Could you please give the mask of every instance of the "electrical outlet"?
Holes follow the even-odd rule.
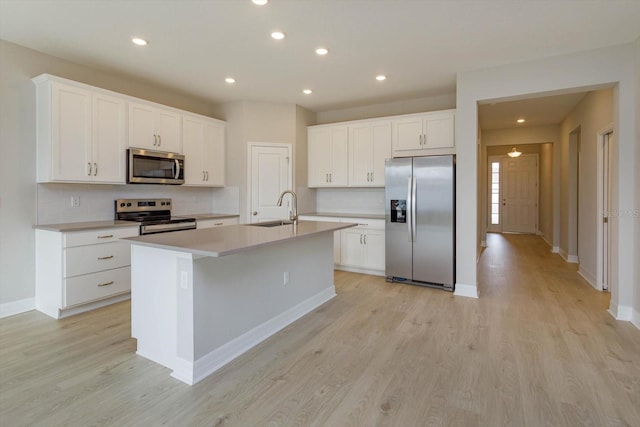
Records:
[[[71,206],[74,207],[79,207],[80,205],[80,200],[79,196],[71,196]]]
[[[289,272],[287,271],[285,271],[283,275],[283,284],[285,285],[289,284]]]

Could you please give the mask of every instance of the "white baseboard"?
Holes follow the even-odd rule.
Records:
[[[178,360],[171,376],[190,385],[197,383],[234,359],[303,316],[336,296],[335,287],[332,285],[319,293],[247,332],[196,360],[193,364],[183,360]]]
[[[612,299],[610,302],[610,306],[608,311],[616,320],[627,321],[632,321],[633,315],[633,311],[632,307],[628,306],[620,306]]]
[[[454,295],[457,296],[467,297],[474,298],[479,298],[479,294],[477,286],[459,283],[456,283],[455,288]]]
[[[560,251],[559,247],[557,246],[552,246],[552,248],[551,252],[554,253],[559,253]]]
[[[35,308],[35,298],[31,297],[33,298],[28,298],[11,302],[0,304],[0,318],[4,318],[36,309]]]
[[[640,329],[640,311],[634,309],[632,310],[632,314],[631,323],[638,329]]]
[[[334,268],[338,270],[357,273],[373,275],[378,276],[385,276],[385,271],[381,270],[377,270],[362,268],[345,266],[336,264]]]
[[[480,243],[480,245],[482,248],[486,248],[487,246],[487,242],[486,240],[482,240]]]
[[[560,248],[558,253],[559,253],[562,258],[568,263],[579,263],[579,259],[577,255],[570,255],[564,250]]]
[[[603,290],[597,285],[595,275],[591,274],[591,273],[584,269],[582,265],[580,265],[577,272],[587,283],[595,289],[599,291]]]

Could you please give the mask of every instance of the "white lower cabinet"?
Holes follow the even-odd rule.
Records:
[[[229,225],[233,225],[238,224],[238,217],[233,217],[231,218],[219,218],[211,219],[197,220],[197,229],[201,229],[217,227]]]
[[[358,220],[359,226],[342,230],[341,253],[341,266],[360,270],[367,273],[380,275],[384,275],[385,263],[384,221],[377,220],[365,222]]]
[[[315,216],[301,216],[299,220],[358,223],[358,226],[334,232],[334,263],[336,269],[385,276],[385,241],[384,220],[343,217]]]
[[[117,228],[86,231],[64,232],[36,229],[36,309],[56,319],[120,301],[129,297],[130,287],[130,245],[118,239],[138,235],[138,227],[121,227]]]

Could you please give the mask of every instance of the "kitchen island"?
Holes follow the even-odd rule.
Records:
[[[296,225],[289,224],[270,227],[254,225],[233,225],[217,228],[183,231],[134,237],[122,240],[131,243],[131,268],[132,336],[137,339],[137,353],[172,370],[172,376],[188,384],[194,384],[265,339],[335,296],[333,280],[333,231],[356,226],[351,223],[301,221]]]

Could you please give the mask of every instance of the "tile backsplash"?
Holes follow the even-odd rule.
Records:
[[[385,210],[385,188],[355,188],[339,189],[316,189],[316,212],[343,213],[380,214],[384,214]]]
[[[114,200],[121,198],[170,198],[174,201],[172,213],[176,215],[216,212],[225,213],[237,213],[233,211],[234,195],[232,189],[217,189],[180,186],[144,185],[109,185],[87,184],[37,184],[37,224],[49,224],[88,221],[111,220],[114,216]],[[73,207],[71,201],[72,197],[79,197],[79,206]],[[214,202],[214,195],[218,200],[221,209],[215,209]],[[237,202],[234,209],[237,211]]]

